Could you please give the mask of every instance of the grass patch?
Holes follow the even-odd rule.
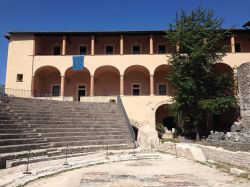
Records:
[[[180,140],[178,139],[169,138],[167,139],[161,139],[161,143],[169,142],[176,143],[180,143]]]

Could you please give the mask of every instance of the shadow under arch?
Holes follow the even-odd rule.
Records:
[[[34,83],[32,92],[35,97],[54,96],[60,96],[61,78],[61,73],[56,67],[52,66],[42,66],[35,71],[34,76]]]
[[[80,97],[87,96],[91,95],[90,94],[90,71],[85,67],[81,70],[73,70],[72,66],[65,71],[65,81],[64,96],[69,97],[73,97],[73,100],[76,101],[80,101]]]
[[[120,72],[116,67],[108,65],[104,65],[104,66],[99,67],[95,70],[94,75],[94,88],[95,96],[116,96],[120,94]]]

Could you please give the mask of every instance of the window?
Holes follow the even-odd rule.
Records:
[[[79,54],[82,55],[86,55],[87,53],[87,46],[80,46],[79,49]]]
[[[132,53],[135,54],[140,54],[141,53],[140,48],[140,46],[138,45],[134,45],[132,48]]]
[[[60,86],[58,85],[53,85],[52,88],[52,96],[60,96]]]
[[[165,84],[159,84],[158,89],[159,96],[160,95],[167,95],[167,85]]]
[[[158,45],[158,53],[161,54],[165,54],[166,52],[166,46],[164,45]]]
[[[138,84],[132,84],[132,95],[140,95],[140,85]]]
[[[105,47],[106,53],[107,54],[113,54],[114,50],[113,51],[113,46],[109,46],[111,45]]]
[[[17,80],[15,81],[19,82],[23,82],[23,74],[17,74]]]
[[[59,46],[54,46],[53,51],[53,55],[61,55],[61,47]]]
[[[241,44],[240,43],[236,43],[235,46],[235,52],[241,52]]]

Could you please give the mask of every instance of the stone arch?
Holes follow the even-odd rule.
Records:
[[[215,64],[214,65],[215,71],[219,73],[230,73],[228,72],[233,73],[233,70],[231,66],[225,63],[217,63]]]
[[[94,73],[94,88],[95,96],[112,96],[119,95],[120,93],[120,72],[116,67],[108,65],[106,65],[97,68]]]
[[[150,91],[150,72],[146,67],[139,65],[132,65],[134,66],[129,66],[124,72],[124,94],[127,95],[133,95],[132,85],[134,84],[138,84],[140,88],[140,95],[149,95]]]
[[[61,78],[61,74],[59,70],[56,67],[52,66],[42,66],[35,71],[34,76],[33,94],[35,97],[52,96],[58,96],[61,94],[60,92]],[[57,90],[53,92],[54,87],[56,87]],[[54,93],[58,91],[60,93]]]
[[[155,67],[154,74],[154,94],[157,95],[168,95],[172,96],[174,92],[173,86],[171,84],[169,80],[167,80],[167,75],[171,73],[172,67],[171,65],[163,64],[161,65],[159,65],[156,69]],[[163,88],[164,88],[164,84],[166,88],[166,94],[163,94],[165,93],[159,90]]]
[[[173,115],[173,114],[168,107],[168,104],[163,104],[159,106],[158,106],[155,111],[155,124],[160,123],[164,124],[164,128],[165,126],[169,131],[173,130],[171,129],[176,127],[175,121],[175,119]]]
[[[83,96],[89,96],[90,94],[90,74],[89,70],[85,67],[81,70],[73,70],[72,66],[65,71],[65,83],[64,92],[64,96],[69,97],[73,97],[73,100],[80,100],[80,97]]]

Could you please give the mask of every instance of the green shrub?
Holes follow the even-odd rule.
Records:
[[[160,133],[165,133],[164,124],[162,123],[157,123],[156,126],[156,130]]]

